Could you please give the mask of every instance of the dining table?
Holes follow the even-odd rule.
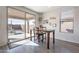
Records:
[[[46,45],[47,49],[50,49],[50,33],[54,34],[51,36],[53,36],[52,40],[53,38],[53,46],[55,43],[55,30],[40,30],[38,31],[42,31],[45,32],[47,37],[46,38],[47,42],[46,40]],[[34,30],[34,32],[37,31],[37,30]],[[29,34],[32,34],[32,30],[31,33]],[[35,37],[35,32],[34,35]],[[32,41],[32,38],[31,39]]]
[[[47,33],[47,49],[50,49],[50,33],[54,34],[53,35],[53,46],[55,43],[55,30],[42,30]]]

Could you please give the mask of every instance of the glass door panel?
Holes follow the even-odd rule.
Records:
[[[32,30],[32,36],[34,34],[33,31],[33,30],[35,26],[35,16],[31,14],[27,13],[26,14],[26,27],[27,25],[26,29],[27,33],[26,31],[26,38],[30,37],[30,30]]]
[[[15,9],[8,8],[8,36],[9,42],[14,42],[25,39],[25,17],[24,19],[25,14],[26,13],[19,11]],[[22,15],[22,16],[21,17],[21,15]]]

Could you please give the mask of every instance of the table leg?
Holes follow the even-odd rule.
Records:
[[[46,39],[46,32],[45,34],[45,41]]]
[[[55,31],[53,31],[53,44],[55,44]]]
[[[48,32],[47,35],[47,49],[49,49],[50,39],[50,32]]]

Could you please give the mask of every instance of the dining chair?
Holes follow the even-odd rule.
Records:
[[[42,30],[39,29],[39,27],[36,27],[34,30],[34,40],[36,36],[37,40],[38,38],[38,42],[42,41],[42,43],[44,39],[46,39],[46,34],[46,33],[42,31],[45,30],[45,27],[42,27]],[[44,37],[45,37],[45,38],[44,38]]]

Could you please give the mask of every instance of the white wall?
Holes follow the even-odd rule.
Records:
[[[7,28],[8,19],[7,18],[7,7],[5,6],[0,6],[0,46],[6,45],[8,41],[8,37],[7,32],[8,31]],[[35,15],[36,15],[36,24],[38,26],[37,24],[39,24],[38,20],[39,16],[39,14],[30,10],[27,9],[23,7],[15,7],[15,6],[12,8],[17,8],[17,9],[31,13]]]
[[[48,29],[53,29],[53,27],[49,25],[49,23],[53,23],[52,24],[56,22],[56,23],[58,22],[53,20],[56,20],[54,19],[50,19],[50,17],[57,17],[57,13],[58,12],[53,11],[49,11],[51,12],[44,13],[42,17],[44,21],[45,20],[48,20],[48,24],[43,24],[43,23],[42,21],[43,26],[44,26]],[[57,20],[57,18],[56,19]]]
[[[8,41],[7,38],[7,29],[6,31],[7,27],[7,14],[6,10],[7,12],[6,7],[1,7],[0,5],[0,46],[6,45]]]
[[[74,12],[73,11],[74,15],[74,33],[63,33],[59,31],[60,25],[60,21],[59,23],[60,19],[60,10],[51,11],[43,14],[43,20],[48,18],[52,16],[56,16],[56,21],[57,25],[56,30],[56,35],[55,33],[56,39],[58,39],[63,40],[76,43],[79,43],[79,7],[77,7],[73,8]],[[50,19],[49,18],[49,20],[50,20]]]

